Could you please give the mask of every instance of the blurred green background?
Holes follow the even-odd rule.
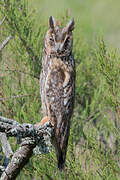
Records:
[[[79,24],[79,29],[81,32],[86,38],[86,40],[90,42],[96,40],[97,35],[103,35],[104,39],[111,47],[113,46],[119,49],[120,45],[120,23],[119,19],[120,13],[120,1],[118,0],[67,0],[59,0],[61,1],[55,0],[31,0],[29,1],[30,9],[35,9],[36,11],[36,15],[37,23],[41,23],[41,17],[43,22],[44,19],[46,23],[48,18],[51,15],[55,16],[55,18],[57,18],[65,13],[66,10],[70,11],[70,16],[74,18],[76,23]]]

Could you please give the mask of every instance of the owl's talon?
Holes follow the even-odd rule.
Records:
[[[47,123],[48,121],[49,123],[49,119],[48,116],[45,116],[40,122],[35,124],[37,126],[41,126]]]

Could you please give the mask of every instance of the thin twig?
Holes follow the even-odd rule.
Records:
[[[90,121],[93,117],[94,118],[97,113],[99,113],[99,110],[97,110],[91,114],[86,120],[86,122]]]
[[[0,21],[0,26],[3,24],[6,18],[5,17],[1,20],[3,21]]]
[[[13,69],[0,69],[0,71],[8,71],[21,73],[32,76],[33,77],[39,80],[40,78],[37,76],[33,74],[19,70]],[[7,68],[8,68],[8,67],[7,66]]]
[[[6,98],[0,98],[0,101],[6,101],[6,100],[10,100],[10,99],[22,98],[23,97],[33,96],[33,95],[30,94],[26,94],[26,95],[16,95],[16,96],[10,96],[10,97],[6,97]],[[34,96],[35,96],[35,95]]]
[[[12,35],[11,35],[7,37],[6,40],[5,39],[0,47],[0,51],[2,51],[2,50],[8,43],[13,37]]]

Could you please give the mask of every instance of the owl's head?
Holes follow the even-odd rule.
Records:
[[[50,15],[49,21],[49,25],[50,29],[47,32],[45,38],[45,45],[44,43],[46,51],[49,55],[51,55],[59,57],[69,56],[69,54],[70,54],[72,50],[73,38],[72,32],[74,28],[74,21],[73,19],[69,21],[67,25],[63,28],[62,28],[58,26],[57,25],[55,19],[51,16]]]

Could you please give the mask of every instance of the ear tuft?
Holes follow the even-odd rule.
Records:
[[[71,19],[67,25],[66,27],[68,32],[71,31],[75,30],[74,29],[74,23],[75,25],[74,19]]]
[[[49,25],[51,29],[54,29],[56,25],[56,22],[53,16],[50,16],[49,21]]]

